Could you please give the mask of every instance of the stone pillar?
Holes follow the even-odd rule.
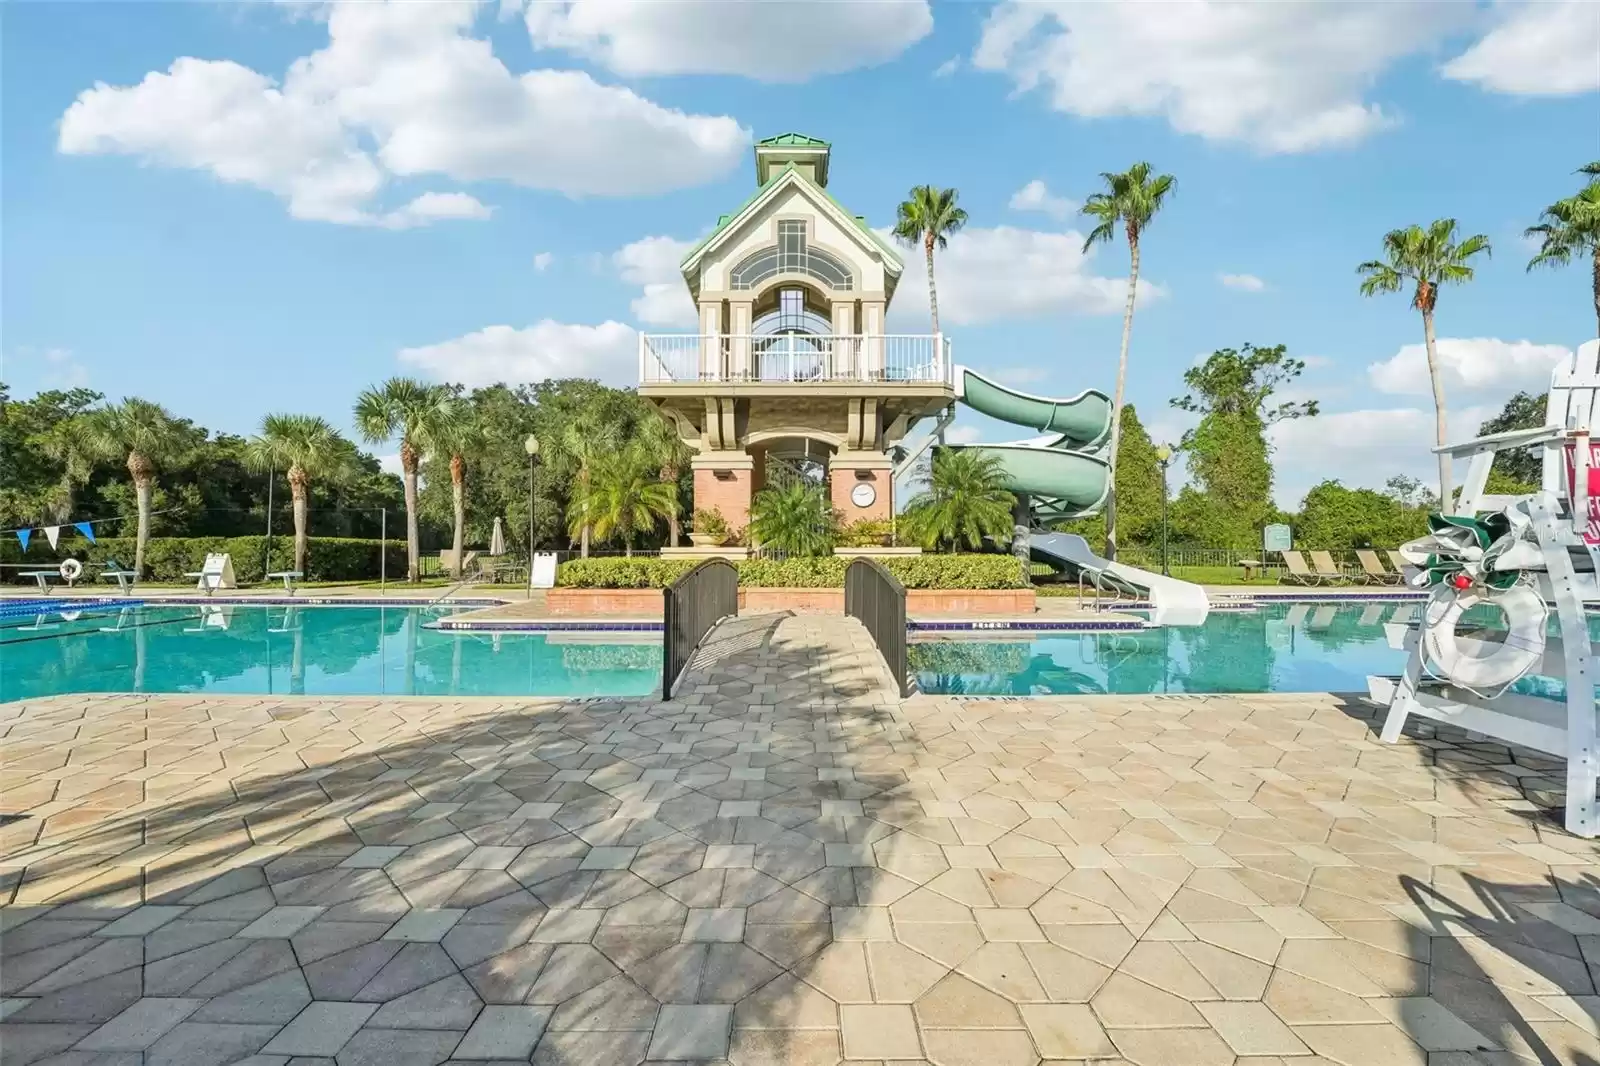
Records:
[[[835,380],[860,376],[858,344],[855,340],[854,300],[835,300],[832,305],[832,330],[835,338],[832,351],[831,378]]]
[[[722,335],[722,306],[720,300],[700,301],[699,308],[700,358],[699,363],[701,380],[723,380],[724,374]]]
[[[862,301],[861,331],[865,336],[865,376],[871,380],[883,380],[885,366],[885,342],[884,338],[885,306],[884,301]]]
[[[865,520],[888,521],[894,513],[892,460],[885,453],[872,451],[850,451],[841,449],[830,459],[829,468],[832,506],[840,513],[842,523],[846,525]],[[858,503],[855,497],[857,486],[867,486],[872,490],[870,503]]]
[[[691,460],[694,483],[693,506],[695,510],[715,510],[721,514],[732,532],[738,533],[748,524],[754,465],[751,456],[744,452],[727,450],[701,453]]]
[[[729,300],[729,322],[728,331],[730,338],[728,365],[731,378],[742,380],[752,376],[751,355],[751,333],[753,321],[753,302],[749,299]]]

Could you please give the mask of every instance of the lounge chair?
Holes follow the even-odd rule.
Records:
[[[1400,576],[1400,583],[1408,585],[1413,575],[1419,572],[1418,568],[1410,564],[1401,556],[1397,550],[1389,549],[1384,552],[1391,566]]]
[[[131,595],[134,583],[137,579],[137,574],[113,558],[108,557],[102,565],[100,576],[101,580],[112,580],[117,582],[123,595]]]
[[[1314,571],[1330,583],[1353,580],[1352,576],[1341,569],[1333,560],[1329,551],[1308,551]]]
[[[1403,581],[1403,575],[1397,571],[1392,571],[1384,568],[1381,561],[1375,551],[1368,549],[1356,550],[1356,555],[1364,574],[1368,579],[1384,584],[1397,584]]]
[[[1295,550],[1282,550],[1278,553],[1283,557],[1286,568],[1285,578],[1299,584],[1309,586],[1322,584],[1330,579],[1328,575],[1313,571],[1306,563],[1300,552]]]

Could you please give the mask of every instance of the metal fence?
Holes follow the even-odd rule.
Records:
[[[862,622],[882,655],[899,688],[901,697],[911,694],[907,658],[906,591],[899,580],[877,561],[862,557],[854,560],[846,570],[845,583],[845,612]]]
[[[664,590],[662,698],[670,698],[673,690],[700,643],[716,623],[738,614],[738,573],[734,566],[724,559],[708,559],[693,568]]]

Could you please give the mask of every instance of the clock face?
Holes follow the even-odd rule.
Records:
[[[858,507],[864,508],[869,507],[875,502],[876,492],[872,485],[865,483],[857,483],[851,491],[851,501]]]

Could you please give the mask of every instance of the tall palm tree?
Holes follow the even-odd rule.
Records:
[[[83,441],[88,454],[110,461],[124,459],[136,492],[138,512],[134,572],[142,577],[146,546],[149,538],[150,513],[156,475],[161,464],[174,460],[184,452],[187,442],[183,425],[158,404],[138,398],[126,398],[119,404],[110,405],[85,414],[82,426]]]
[[[581,557],[588,558],[594,520],[592,510],[598,502],[591,491],[595,467],[616,448],[618,433],[615,423],[603,421],[585,412],[564,425],[560,441],[562,461],[571,468],[573,480],[568,503],[569,535],[579,538]]]
[[[985,536],[999,541],[1008,540],[1013,529],[1014,496],[1005,488],[1006,480],[1003,468],[997,457],[973,450],[944,448],[935,452],[928,489],[909,502],[901,524],[910,537],[930,550],[947,543],[954,551],[964,541],[974,549],[980,548]]]
[[[1080,212],[1097,222],[1082,245],[1085,253],[1096,243],[1111,241],[1120,225],[1129,245],[1130,269],[1112,414],[1108,457],[1112,468],[1112,483],[1114,487],[1116,458],[1119,448],[1130,342],[1141,257],[1141,239],[1144,232],[1171,194],[1175,184],[1174,175],[1152,175],[1150,163],[1138,162],[1122,173],[1101,173],[1107,188],[1088,197]],[[1105,510],[1106,558],[1115,561],[1117,547],[1115,489],[1108,495]]]
[[[617,534],[624,541],[625,554],[631,556],[635,535],[656,527],[660,521],[676,514],[677,485],[660,479],[656,455],[642,445],[634,444],[605,456],[593,467],[590,483],[591,496],[584,512],[574,512],[573,519],[591,518],[594,535],[603,540]]]
[[[925,252],[932,326],[935,335],[940,333],[939,317],[934,267],[934,249],[945,249],[949,236],[961,229],[968,220],[968,213],[957,205],[958,193],[956,189],[939,189],[929,185],[919,185],[911,190],[908,199],[899,204],[894,234],[898,239],[909,246],[921,244]]]
[[[1597,323],[1600,324],[1600,160],[1584,165],[1577,173],[1587,175],[1590,180],[1579,192],[1546,207],[1540,215],[1540,224],[1527,228],[1525,236],[1541,238],[1541,248],[1528,264],[1529,271],[1538,266],[1556,266],[1569,264],[1574,254],[1588,253],[1592,261],[1592,287]]]
[[[798,479],[785,486],[766,488],[756,493],[752,500],[747,535],[751,543],[801,556],[825,555],[833,548],[838,536],[838,518],[821,486]]]
[[[1457,243],[1455,219],[1435,220],[1426,230],[1416,225],[1388,232],[1383,239],[1384,259],[1364,262],[1357,269],[1362,278],[1360,290],[1363,295],[1398,292],[1408,284],[1414,285],[1412,304],[1422,314],[1426,355],[1436,412],[1436,443],[1441,446],[1447,443],[1447,408],[1436,348],[1434,317],[1440,285],[1469,282],[1475,274],[1469,260],[1480,253],[1491,254],[1490,241],[1479,233]],[[1451,459],[1441,452],[1438,457],[1439,495],[1441,506],[1449,508],[1451,499]]]
[[[77,489],[88,482],[93,472],[97,457],[89,445],[85,434],[87,416],[81,415],[60,421],[36,442],[43,455],[61,467],[61,475],[48,501],[48,509],[53,522],[60,524],[70,521],[75,506]]]
[[[449,453],[453,503],[452,576],[459,581],[463,573],[464,552],[466,455],[479,449],[482,443],[482,429],[471,408],[465,401],[456,398],[452,402],[459,408],[458,417],[441,435],[438,443],[441,453]]]
[[[245,459],[251,468],[271,475],[281,468],[286,470],[291,493],[295,534],[293,570],[305,572],[308,546],[308,488],[314,480],[340,484],[353,473],[354,458],[352,447],[326,419],[315,416],[288,414],[270,414],[264,417],[259,434],[246,444]]]
[[[438,445],[447,438],[462,415],[462,410],[449,388],[397,377],[362,392],[354,408],[354,419],[358,430],[369,444],[384,443],[398,436],[407,520],[408,581],[415,583],[420,577],[420,562],[417,497],[420,462],[424,454],[439,450]]]
[[[647,451],[654,456],[659,466],[659,479],[676,487],[680,472],[690,456],[674,424],[664,415],[660,417],[648,417],[641,420],[638,427],[639,440]],[[667,518],[668,528],[668,546],[677,546],[680,539],[680,520],[675,491],[674,504]]]

